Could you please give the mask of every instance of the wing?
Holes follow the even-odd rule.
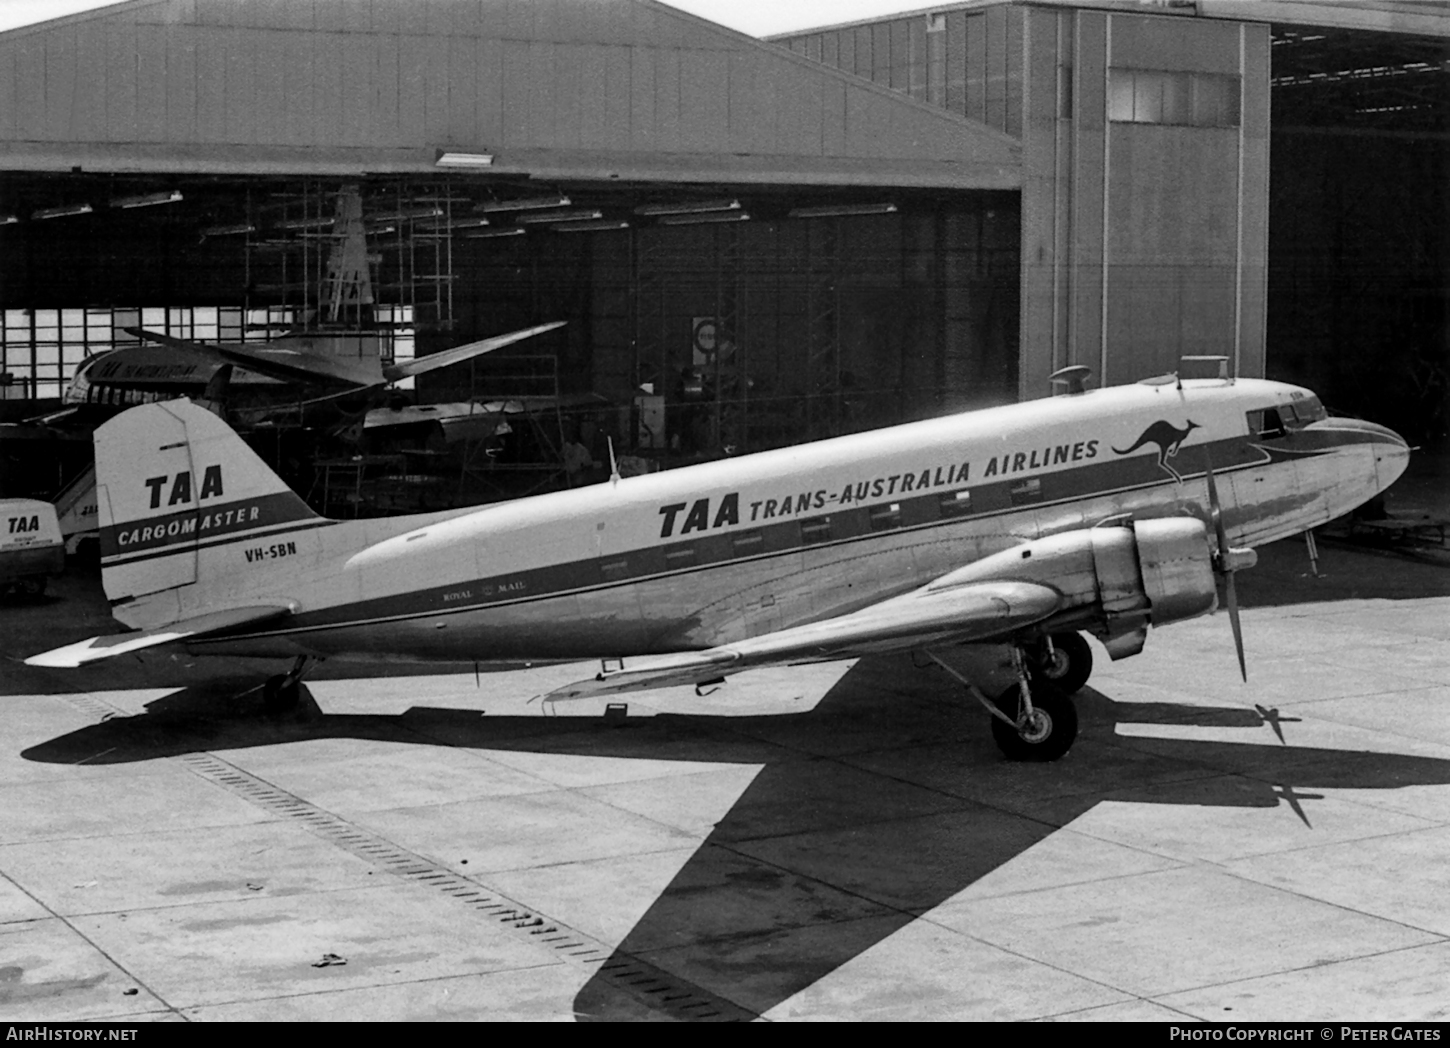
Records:
[[[38,654],[24,660],[26,665],[55,668],[75,668],[87,663],[170,642],[198,636],[245,624],[255,624],[290,614],[293,610],[292,605],[266,605],[228,609],[211,612],[165,625],[139,631],[92,638]]]
[[[392,382],[465,361],[474,357],[563,326],[567,321],[557,321],[508,333],[434,353],[406,362],[385,367],[382,372],[386,381]]]
[[[805,662],[833,660],[939,644],[990,640],[1050,616],[1061,606],[1062,594],[1048,586],[1024,581],[991,581],[944,586],[939,582],[852,613],[700,651],[642,658],[545,694],[544,700],[552,701],[707,682],[749,669]]]
[[[125,328],[125,332],[149,341],[187,352],[215,363],[231,363],[258,374],[283,381],[344,385],[352,389],[382,385],[384,378],[376,360],[341,357],[289,348],[280,339],[276,344],[260,343],[255,348],[226,344],[198,343],[139,328]]]

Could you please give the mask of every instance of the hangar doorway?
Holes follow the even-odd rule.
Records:
[[[1276,25],[1273,30],[1268,310],[1269,376],[1318,389],[1332,409],[1389,424],[1415,444],[1440,439],[1450,430],[1450,138],[1450,43],[1443,39],[1357,30]]]
[[[393,352],[423,355],[491,335],[560,319],[567,326],[461,366],[420,376],[413,395],[425,403],[497,399],[523,390],[497,387],[499,370],[518,372],[523,360],[546,360],[548,379],[528,391],[567,402],[576,410],[553,426],[549,455],[568,442],[587,442],[595,460],[607,460],[607,443],[658,468],[777,447],[1015,399],[1018,370],[1019,203],[1016,192],[784,186],[709,186],[448,178],[286,179],[213,176],[12,175],[0,180],[5,210],[22,218],[0,231],[5,240],[4,361],[12,393],[54,400],[82,358],[123,343],[124,319],[186,339],[259,338],[308,314],[324,265],[332,200],[351,182],[362,195],[377,318],[392,325]],[[144,198],[157,203],[135,209],[95,202]]]

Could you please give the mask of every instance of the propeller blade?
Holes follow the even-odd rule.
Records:
[[[1215,477],[1208,450],[1205,447],[1205,472],[1210,505],[1210,515],[1213,526],[1218,547],[1219,556],[1221,560],[1226,556],[1228,548],[1226,534],[1222,521],[1222,514]]]
[[[1234,572],[1225,572],[1225,588],[1226,604],[1228,612],[1238,660],[1243,681],[1247,683],[1246,661],[1236,591]]]
[[[1216,572],[1224,577],[1225,585],[1225,601],[1229,616],[1237,655],[1243,681],[1247,682],[1246,662],[1236,592],[1235,571],[1222,518],[1221,506],[1209,452],[1205,446],[1205,471],[1210,507],[1210,515],[1217,545]]]

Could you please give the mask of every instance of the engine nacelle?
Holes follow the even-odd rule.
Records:
[[[1062,608],[1048,623],[1049,628],[1088,628],[1102,636],[1115,658],[1140,651],[1147,624],[1162,625],[1212,612],[1218,604],[1209,532],[1203,521],[1186,517],[1169,517],[1071,531],[1028,542],[993,555],[940,578],[930,588],[935,589],[989,580],[1024,580],[1056,588],[1064,597]]]
[[[1162,625],[1212,612],[1218,603],[1207,526],[1194,518],[1175,517],[1134,521],[1131,526],[1090,529],[1103,609],[1107,614],[1146,611],[1153,625]]]

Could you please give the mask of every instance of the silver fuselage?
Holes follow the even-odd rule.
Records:
[[[1189,381],[1136,385],[984,410],[465,511],[329,525],[225,544],[208,553],[209,574],[227,576],[229,601],[289,600],[298,610],[281,625],[190,646],[201,653],[464,659],[568,659],[696,650],[845,613],[911,589],[973,561],[1025,541],[1122,517],[1209,516],[1205,465],[1213,467],[1231,544],[1257,546],[1323,524],[1375,496],[1403,472],[1409,449],[1395,433],[1367,422],[1303,418],[1310,391],[1272,381]],[[1263,434],[1250,421],[1263,409],[1281,409],[1290,424],[1282,434]],[[147,626],[145,601],[116,614],[130,625]]]

